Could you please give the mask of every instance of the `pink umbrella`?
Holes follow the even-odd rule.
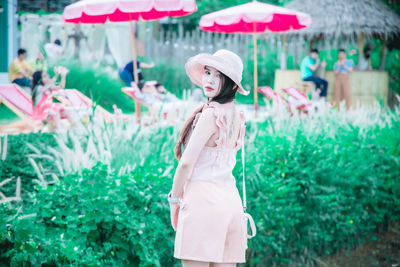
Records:
[[[292,30],[298,30],[310,26],[312,21],[309,15],[295,10],[288,9],[273,5],[253,1],[249,3],[228,8],[202,16],[200,20],[200,28],[207,31],[226,33],[253,33],[254,51],[254,97],[255,109],[257,110],[258,106],[257,85],[257,33],[268,31],[275,32],[280,32]]]
[[[136,21],[140,19],[145,20],[154,20],[163,18],[169,16],[175,17],[184,16],[195,12],[197,8],[195,0],[82,0],[73,4],[66,6],[63,13],[63,17],[64,21],[74,23],[104,23],[108,20],[113,22]],[[131,29],[132,49],[134,72],[134,78],[136,83],[138,82],[136,61],[135,40],[133,25],[130,23]]]

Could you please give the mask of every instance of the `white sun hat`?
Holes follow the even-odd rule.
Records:
[[[242,61],[239,56],[231,51],[224,49],[216,51],[213,55],[205,53],[202,53],[188,59],[185,65],[186,72],[192,82],[202,88],[202,76],[204,73],[204,67],[207,66],[213,67],[230,78],[238,87],[238,92],[244,95],[248,95],[249,91],[244,90],[241,84],[243,69],[243,65]]]

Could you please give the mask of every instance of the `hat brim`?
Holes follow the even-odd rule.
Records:
[[[202,76],[204,73],[204,66],[208,66],[212,67],[216,69],[227,76],[232,79],[232,80],[238,87],[238,92],[244,95],[248,95],[250,91],[244,90],[244,89],[239,80],[237,80],[233,74],[228,71],[230,70],[226,68],[226,63],[224,63],[220,57],[215,56],[206,53],[202,53],[190,58],[185,65],[185,69],[187,74],[192,82],[202,88],[203,87],[202,82]]]

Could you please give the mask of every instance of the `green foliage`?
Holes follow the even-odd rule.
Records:
[[[6,216],[2,216],[0,239],[7,251],[1,251],[1,259],[4,263],[8,261],[15,266],[22,262],[29,263],[34,266],[45,265],[70,266],[72,264],[76,266],[159,266],[163,263],[171,267],[173,260],[169,255],[173,252],[173,229],[167,225],[169,217],[167,210],[168,205],[165,200],[167,191],[170,181],[164,177],[150,173],[135,171],[126,176],[118,177],[114,174],[109,174],[106,165],[99,163],[91,170],[82,170],[82,172],[65,176],[60,184],[46,187],[37,187],[38,191],[32,196],[33,204],[29,206],[22,206],[18,209],[10,209],[6,206],[2,206],[2,214],[7,214],[11,219],[7,227],[3,227]]]
[[[400,188],[399,180],[400,174],[400,136],[391,130],[400,127],[399,118],[392,117],[389,123],[391,127],[373,124],[367,129],[359,125],[339,122],[337,118],[312,125],[302,122],[289,123],[280,129],[269,121],[251,127],[258,130],[254,141],[248,144],[247,151],[258,151],[247,156],[247,171],[249,195],[249,204],[258,228],[258,236],[250,241],[252,263],[262,262],[269,265],[274,261],[306,261],[314,256],[330,255],[340,248],[352,248],[352,245],[361,242],[379,228],[385,227],[394,221],[399,220]]]
[[[388,52],[385,69],[388,71],[389,75],[389,86],[392,90],[398,94],[400,94],[400,50],[391,50],[393,51],[388,51]]]
[[[173,64],[161,60],[156,63],[155,67],[148,69],[142,69],[143,74],[146,80],[155,80],[163,84],[168,91],[172,93],[181,98],[182,98],[184,89],[189,89],[194,86],[186,74],[185,69],[184,71],[184,66],[180,66]]]
[[[274,84],[275,70],[279,68],[279,64],[277,54],[277,49],[271,49],[267,43],[261,43],[259,39],[257,42],[257,56],[258,86],[269,86],[273,87]],[[242,83],[247,90],[250,90],[250,94],[247,96],[238,95],[238,99],[241,103],[245,103],[249,104],[254,103],[254,54],[248,52],[249,58],[243,58],[244,67]],[[248,51],[253,51],[253,43],[251,42],[248,47]],[[260,56],[261,51],[267,51],[265,57]],[[259,101],[264,104],[264,98],[259,96]]]
[[[88,127],[88,132],[83,134],[35,135],[9,136],[9,152],[6,159],[1,166],[2,177],[17,176],[24,177],[22,185],[24,191],[28,190],[34,194],[23,194],[24,204],[19,206],[11,206],[1,205],[1,213],[7,215],[0,219],[1,226],[9,225],[0,234],[0,262],[10,262],[16,265],[22,262],[38,265],[43,264],[64,266],[72,264],[80,266],[158,266],[162,263],[173,266],[173,231],[169,224],[168,206],[165,198],[170,186],[174,160],[172,150],[174,144],[169,141],[172,134],[176,135],[172,128],[167,129],[159,128],[150,133],[145,129],[129,126],[105,125],[102,129]],[[29,162],[29,158],[34,159],[44,179],[51,182],[44,186],[35,184],[38,173]],[[15,186],[10,186],[5,193],[11,196],[15,190]],[[54,174],[60,177],[59,183],[50,179]],[[154,160],[154,152],[166,161]],[[24,163],[17,167],[19,162]]]
[[[0,262],[17,266],[21,265],[94,266],[172,266],[179,263],[173,256],[174,233],[170,224],[166,194],[171,188],[175,162],[172,151],[178,132],[171,127],[157,127],[137,128],[129,123],[118,125],[108,125],[88,130],[87,134],[29,135],[9,136],[9,152],[0,169],[2,177],[22,176],[25,191],[23,204],[0,204]],[[364,241],[376,231],[400,219],[400,135],[399,109],[392,113],[376,110],[369,112],[356,110],[351,117],[333,112],[326,117],[312,118],[280,118],[268,116],[260,122],[247,121],[246,166],[249,211],[256,222],[258,235],[249,241],[248,263],[251,267],[258,263],[264,266],[294,262],[305,263],[314,257],[330,254]],[[43,186],[32,182],[28,188],[29,179],[39,179],[28,158],[33,158],[47,181],[54,173],[61,178]],[[238,152],[234,174],[238,179],[237,185],[241,193],[241,160]],[[13,187],[5,193],[12,193]]]
[[[326,70],[333,70],[334,65],[338,60],[338,56],[339,50],[341,47],[337,48],[336,48],[329,50],[320,50],[319,53],[319,57],[321,61],[325,61],[327,63]],[[350,50],[354,49],[358,49],[355,47],[350,45],[349,47],[345,47],[344,49],[346,50],[347,55],[347,59],[353,60],[353,61],[356,66],[358,62],[358,58],[357,54],[353,55],[349,55]],[[298,70],[300,67],[301,61],[298,66]],[[304,55],[303,59],[306,55],[305,53]]]
[[[381,0],[386,4],[395,12],[399,15],[400,15],[400,6],[397,2],[396,4],[396,1],[388,0]]]
[[[79,64],[73,61],[65,61],[62,65],[68,68],[70,71],[67,76],[66,83],[66,88],[70,88],[77,89],[108,110],[112,112],[113,110],[112,106],[115,104],[126,113],[132,113],[134,109],[133,100],[121,91],[121,89],[124,85],[118,76],[118,70],[110,67],[104,68],[100,66],[85,65]]]
[[[35,151],[38,153],[47,151],[47,148],[57,145],[52,134],[46,133],[33,133],[29,134],[13,135],[8,136],[6,160],[0,160],[0,177],[2,178],[21,177],[21,195],[23,199],[29,198],[29,192],[33,192],[35,183],[34,181],[38,176],[29,159]],[[51,160],[49,161],[44,158],[39,162],[40,166],[39,169],[45,169],[49,172],[54,172],[58,169]],[[10,186],[1,188],[1,189],[7,196],[15,194],[15,183],[11,183]],[[2,152],[5,148],[4,141],[4,137],[0,138],[0,143],[2,143]],[[45,177],[48,173],[44,173]]]

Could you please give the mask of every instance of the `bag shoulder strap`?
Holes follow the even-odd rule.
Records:
[[[242,185],[243,189],[243,208],[245,213],[247,208],[246,197],[245,178],[245,161],[244,142],[244,138],[246,130],[245,119],[243,111],[240,111],[241,122],[241,126],[239,136],[238,143],[242,143],[241,144],[237,144],[237,148],[238,150],[241,146],[242,165],[243,175],[243,181]]]
[[[243,207],[245,213],[247,208],[246,197],[245,179],[245,161],[244,144],[244,138],[243,136],[242,145],[241,153],[242,155],[242,160],[243,176],[243,180],[242,184],[243,190]]]

